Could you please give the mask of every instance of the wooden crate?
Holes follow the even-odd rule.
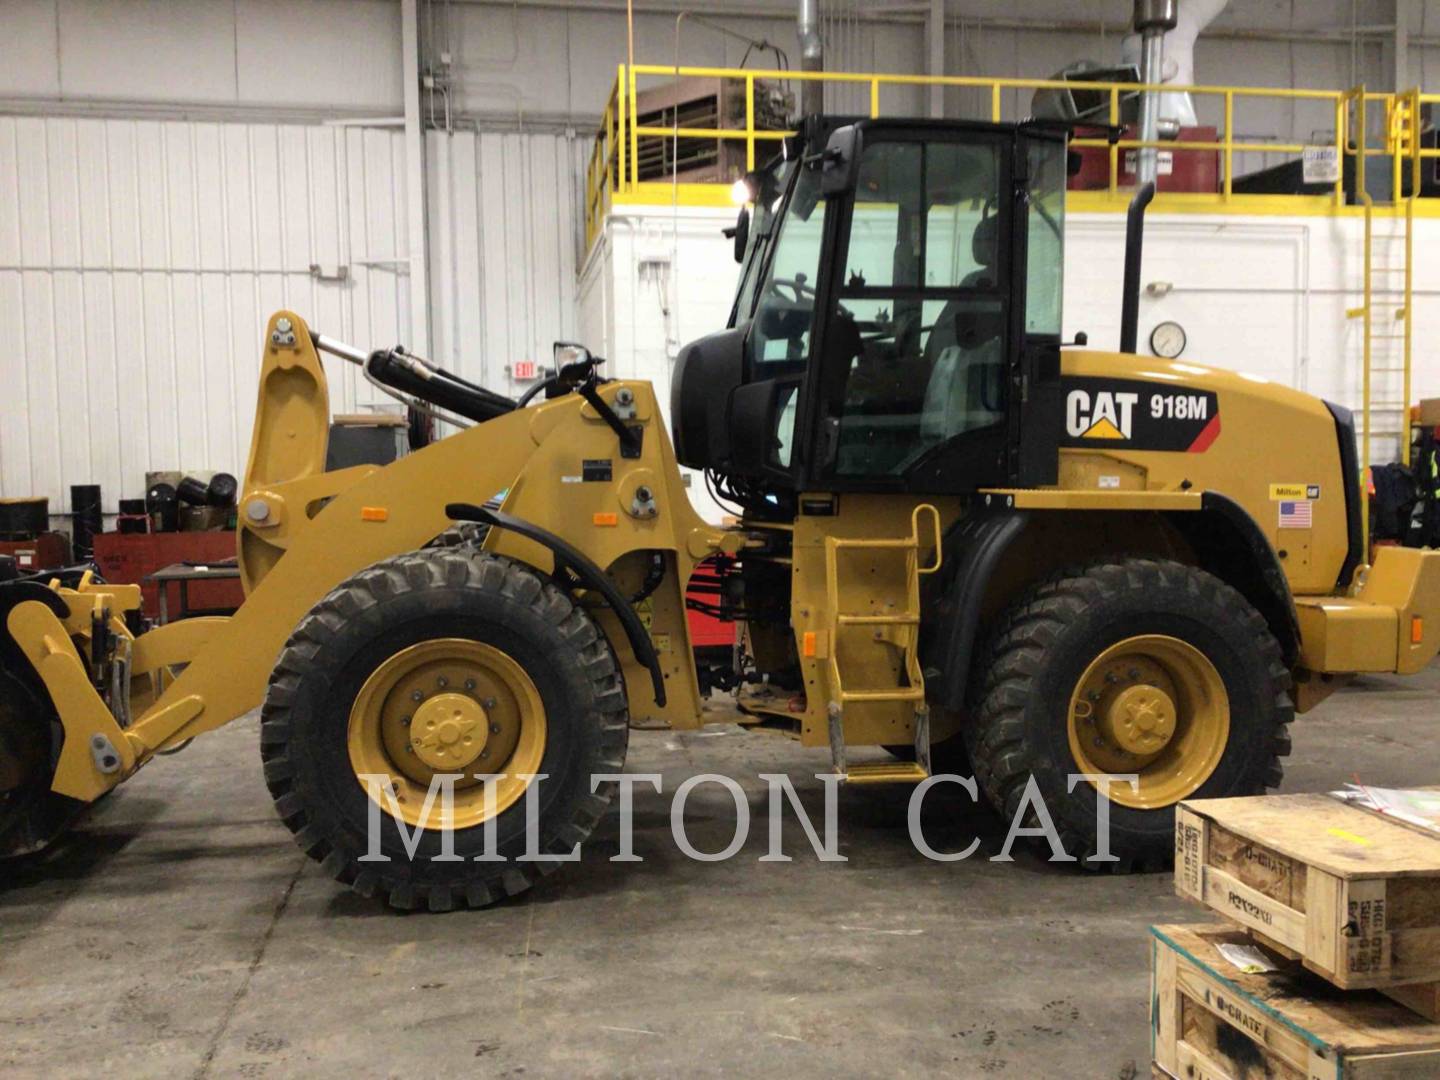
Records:
[[[1440,981],[1440,841],[1321,794],[1299,794],[1185,802],[1177,810],[1175,880],[1178,893],[1208,906],[1342,988],[1382,988]]]
[[[1151,1007],[1152,1057],[1165,1074],[1190,1080],[1393,1080],[1440,1076],[1440,1027],[1374,991],[1344,992],[1315,976],[1293,961],[1274,974],[1244,974],[1228,962],[1215,947],[1222,942],[1247,943],[1247,934],[1235,928],[1207,926],[1152,926]]]

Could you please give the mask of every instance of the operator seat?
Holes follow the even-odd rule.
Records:
[[[948,300],[927,337],[924,356],[930,374],[923,405],[920,428],[921,439],[931,443],[996,422],[1003,407],[1003,307],[997,298],[977,295]],[[972,255],[977,265],[959,284],[962,289],[992,290],[996,285],[999,235],[999,215],[982,218],[972,234]]]

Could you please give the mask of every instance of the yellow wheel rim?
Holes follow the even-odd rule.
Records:
[[[1155,809],[1174,804],[1197,790],[1213,773],[1223,755],[1229,737],[1230,711],[1228,695],[1217,669],[1201,651],[1183,640],[1161,634],[1130,637],[1109,647],[1093,660],[1079,680],[1069,702],[1068,733],[1071,752],[1080,771],[1093,774],[1137,774],[1139,783],[1133,788],[1126,782],[1111,783],[1108,797],[1118,805],[1140,809]]]
[[[472,827],[505,810],[520,798],[529,782],[519,777],[538,773],[546,742],[545,712],[538,690],[527,673],[507,654],[481,642],[458,638],[439,638],[404,648],[380,664],[365,682],[352,707],[348,727],[348,754],[359,784],[370,792],[369,776],[386,776],[396,801],[378,800],[385,811],[394,812],[413,827],[461,829]],[[439,785],[429,808],[425,806],[434,776],[459,773],[454,789],[453,816],[446,819]],[[474,779],[475,774],[501,774],[487,805],[485,783]]]

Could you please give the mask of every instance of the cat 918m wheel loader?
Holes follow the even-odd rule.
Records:
[[[0,843],[10,854],[42,847],[75,815],[162,753],[261,706],[263,770],[280,815],[305,849],[339,880],[402,907],[480,906],[524,889],[555,863],[519,860],[533,794],[542,855],[569,852],[605,814],[625,759],[628,725],[697,727],[703,689],[733,688],[745,723],[827,750],[832,768],[852,782],[913,782],[967,759],[987,797],[1011,816],[1032,777],[1072,855],[1097,861],[1097,799],[1109,798],[1110,848],[1122,870],[1165,860],[1178,799],[1258,793],[1278,783],[1291,721],[1353,672],[1416,672],[1440,647],[1440,552],[1366,547],[1352,417],[1341,407],[1219,367],[1066,347],[1060,341],[1066,133],[1034,125],[812,119],[750,183],[753,205],[734,230],[742,272],[729,328],[688,345],[676,363],[668,433],[650,384],[602,378],[588,352],[571,348],[537,400],[510,401],[396,349],[367,354],[316,334],[292,311],[271,317],[237,537],[247,601],[231,619],[197,618],[138,632],[139,589],[81,577],[0,585]],[[373,383],[473,425],[387,466],[324,471],[329,401],[317,349],[360,363]],[[687,628],[686,602],[744,625],[739,659],[695,657]],[[701,469],[738,521],[719,528],[693,512],[678,465]],[[451,815],[432,797],[435,776],[457,776]],[[895,758],[856,762],[855,747],[896,747]],[[1135,273],[1122,337],[1133,354]],[[385,861],[365,860],[372,819]],[[400,826],[421,839],[411,859]]]

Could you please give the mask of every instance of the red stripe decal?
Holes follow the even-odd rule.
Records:
[[[1206,451],[1219,436],[1221,428],[1220,415],[1218,411],[1200,432],[1188,448],[1187,453],[1198,453]]]

